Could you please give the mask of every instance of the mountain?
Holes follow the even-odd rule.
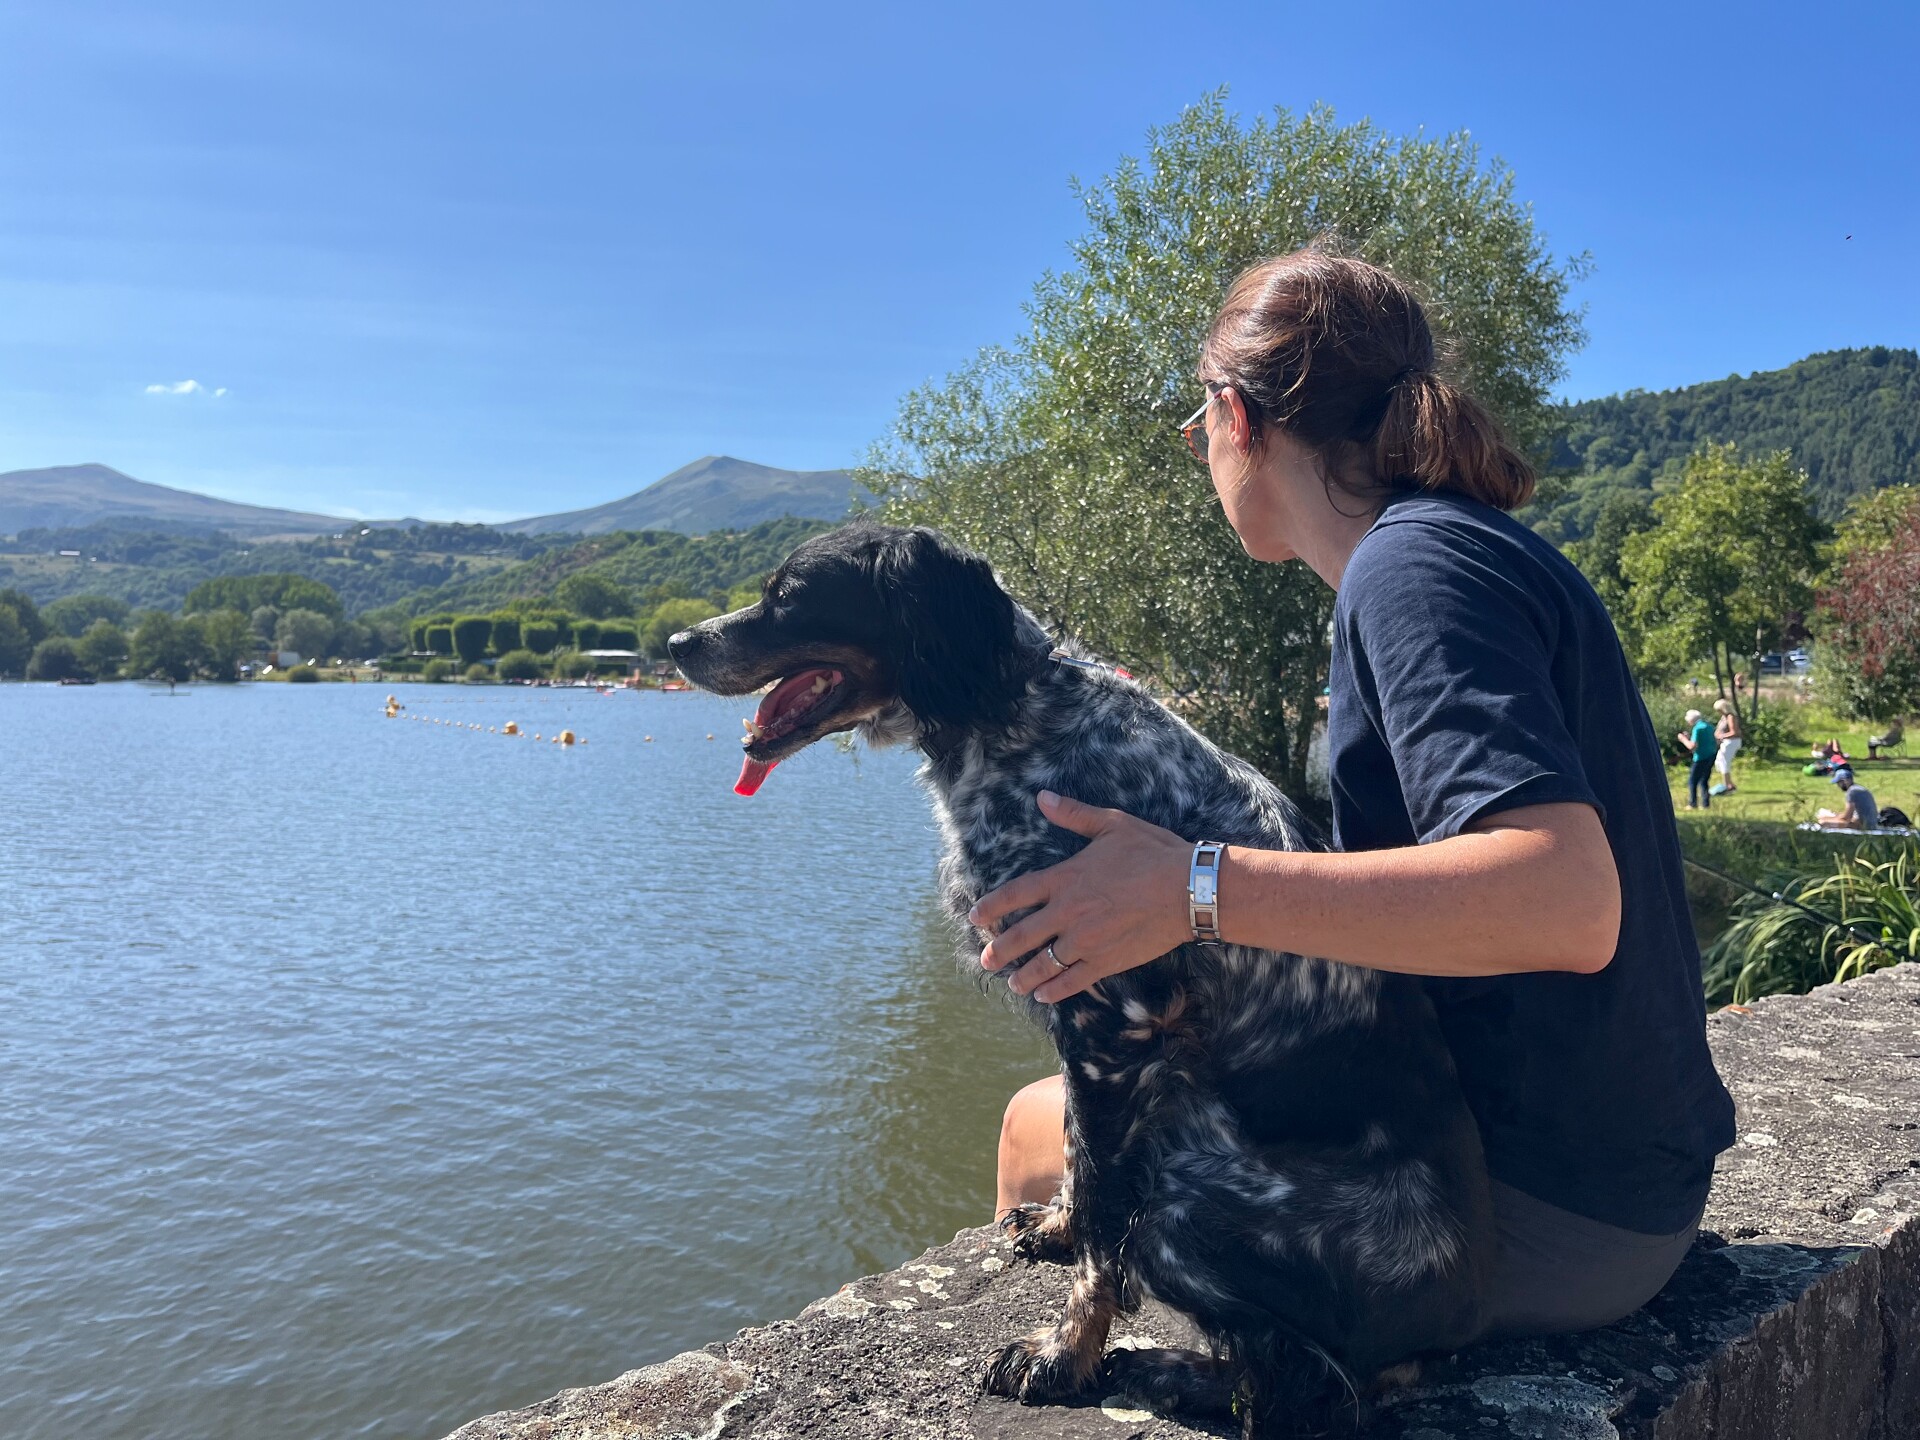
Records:
[[[1558,544],[1589,534],[1605,495],[1617,490],[1645,490],[1678,477],[1687,457],[1707,442],[1735,442],[1750,453],[1785,449],[1806,469],[1818,506],[1829,519],[1838,516],[1852,497],[1891,484],[1920,483],[1920,355],[1911,349],[1872,347],[1815,354],[1786,367],[1658,392],[1636,391],[1557,407],[1552,473],[1541,486],[1541,497],[1520,517]]]
[[[782,516],[833,521],[845,516],[856,498],[869,501],[872,497],[855,485],[850,473],[843,470],[805,471],[783,470],[725,456],[705,456],[628,496],[593,508],[508,522],[495,528],[521,534],[560,532],[593,535],[614,531],[670,530],[694,536],[721,529],[745,529]]]
[[[236,503],[136,480],[102,464],[86,464],[0,473],[0,534],[16,534],[25,529],[85,526],[104,522],[132,526],[153,522],[156,528],[192,527],[217,530],[238,536],[333,533],[354,523],[340,518]]]

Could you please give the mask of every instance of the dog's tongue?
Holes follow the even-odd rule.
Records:
[[[769,726],[783,712],[805,703],[818,677],[837,678],[838,672],[819,667],[810,667],[785,678],[761,698],[755,717],[755,725],[763,727]],[[735,793],[746,796],[755,794],[778,761],[761,761],[745,755],[739,776],[734,787]]]
[[[736,795],[753,796],[763,783],[766,777],[779,762],[757,760],[751,757],[743,757],[743,764],[734,788]]]

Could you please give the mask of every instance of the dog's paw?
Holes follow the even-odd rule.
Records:
[[[1068,1400],[1084,1394],[1092,1376],[1082,1373],[1075,1356],[1052,1331],[1043,1331],[1006,1345],[989,1368],[982,1385],[983,1392],[1015,1399],[1026,1405],[1041,1405]]]
[[[1210,1356],[1189,1350],[1162,1348],[1120,1348],[1107,1355],[1102,1370],[1102,1389],[1123,1395],[1161,1414],[1176,1413],[1224,1418],[1233,1415],[1235,1383],[1228,1366]]]
[[[1071,1221],[1067,1210],[1057,1204],[1026,1203],[1009,1211],[1000,1220],[1001,1231],[1010,1237],[1015,1253],[1028,1260],[1062,1263],[1072,1258],[1074,1243]]]

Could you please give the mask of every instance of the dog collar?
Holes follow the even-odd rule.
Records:
[[[1088,670],[1098,671],[1113,674],[1130,680],[1134,678],[1130,672],[1122,667],[1073,656],[1060,649],[1053,649],[1050,654],[1049,659],[1054,662]]]

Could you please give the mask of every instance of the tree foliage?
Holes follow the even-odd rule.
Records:
[[[43,607],[41,613],[50,629],[76,639],[83,635],[94,622],[104,619],[118,625],[124,624],[130,613],[129,605],[115,597],[84,593],[53,601]]]
[[[1542,486],[1538,499],[1520,517],[1557,544],[1589,535],[1608,496],[1621,492],[1647,494],[1658,485],[1676,482],[1689,457],[1705,443],[1733,443],[1749,454],[1788,449],[1807,471],[1818,511],[1828,520],[1838,516],[1851,499],[1883,486],[1920,484],[1920,355],[1910,349],[1870,348],[1818,353],[1777,371],[1759,372],[1657,393],[1638,391],[1554,407],[1554,465],[1565,474]]]
[[[279,649],[295,651],[305,659],[324,657],[332,651],[336,626],[333,619],[318,611],[301,607],[283,610],[277,626],[275,640]]]
[[[131,676],[182,681],[191,679],[200,658],[200,639],[197,626],[161,611],[151,611],[140,614],[130,640],[126,669]]]
[[[495,676],[504,681],[534,680],[542,675],[541,661],[532,651],[524,649],[514,649],[502,655],[494,668]]]
[[[212,678],[226,680],[238,679],[238,666],[255,650],[256,640],[248,615],[236,608],[224,608],[193,617],[198,624],[200,639],[199,664]],[[290,615],[304,613],[294,610]]]
[[[33,601],[19,590],[0,590],[0,675],[18,675],[23,673],[35,648],[47,635],[46,625]]]
[[[453,650],[463,664],[469,666],[478,663],[485,655],[490,643],[493,627],[493,620],[487,616],[462,616],[455,620],[451,628]]]
[[[1831,583],[1822,596],[1822,649],[1832,651],[1824,668],[1826,675],[1841,677],[1836,698],[1851,714],[1882,720],[1920,712],[1920,488],[1903,487],[1858,506],[1842,529]]]
[[[294,573],[269,573],[243,576],[227,576],[206,581],[194,587],[184,598],[181,609],[188,614],[233,608],[249,615],[259,607],[270,606],[283,612],[296,608],[318,612],[336,621],[345,613],[340,598],[329,584]]]
[[[556,604],[572,613],[596,620],[605,619],[631,613],[634,607],[632,597],[628,591],[599,573],[585,571],[568,576],[555,587],[553,598]]]
[[[34,649],[25,670],[25,679],[37,681],[55,681],[84,678],[86,670],[77,653],[75,641],[63,633],[55,633],[40,642]]]
[[[1639,669],[1646,678],[1670,676],[1706,655],[1725,677],[1736,668],[1735,659],[1783,638],[1790,623],[1810,610],[1824,528],[1815,514],[1805,475],[1784,451],[1747,460],[1731,444],[1704,448],[1689,459],[1679,486],[1653,500],[1656,526],[1623,538],[1617,567],[1629,588],[1624,627]]]
[[[1025,333],[946,379],[911,393],[860,477],[896,519],[934,524],[989,556],[1017,595],[1046,620],[1188,700],[1208,733],[1298,789],[1325,673],[1332,594],[1305,567],[1256,564],[1245,556],[1175,431],[1200,394],[1193,375],[1200,343],[1230,279],[1246,265],[1336,231],[1352,254],[1388,265],[1422,292],[1437,330],[1450,337],[1456,375],[1495,408],[1523,442],[1544,439],[1543,399],[1583,332],[1566,294],[1584,261],[1555,262],[1515,195],[1511,172],[1485,164],[1468,136],[1391,136],[1366,123],[1343,125],[1325,108],[1240,123],[1217,93],[1149,136],[1145,157],[1125,160],[1100,184],[1079,189],[1087,228],[1071,245],[1072,265],[1036,284]]]
[[[117,676],[128,655],[128,639],[119,625],[108,619],[100,619],[93,622],[76,642],[77,655],[90,674],[99,679],[109,679]]]
[[[691,599],[666,600],[656,607],[641,636],[642,646],[648,655],[657,658],[667,658],[667,642],[671,635],[720,613],[716,606],[703,600]]]

